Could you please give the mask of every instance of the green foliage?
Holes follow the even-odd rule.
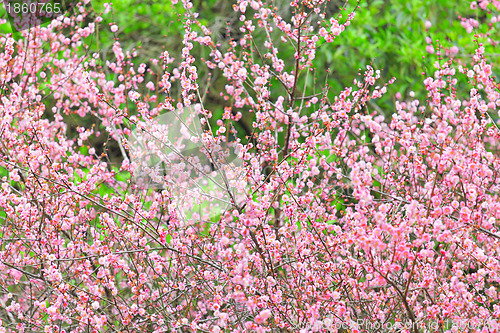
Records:
[[[0,166],[0,178],[6,176],[10,175],[9,174],[8,170],[3,167]]]
[[[446,49],[456,44],[460,49],[459,56],[470,57],[474,44],[457,18],[455,2],[444,0],[373,0],[360,2],[356,12],[356,17],[348,28],[331,44],[319,48],[316,60],[325,71],[321,73],[315,73],[315,84],[323,83],[327,77],[331,87],[330,91],[334,94],[351,84],[359,69],[371,64],[374,68],[382,70],[382,83],[395,76],[397,80],[378,104],[386,115],[392,114],[395,93],[399,91],[404,97],[421,83],[425,76],[421,73],[430,71],[438,55],[427,55],[425,37],[429,36],[434,40],[438,39]],[[119,30],[116,34],[126,49],[142,46],[138,51],[144,63],[148,63],[149,59],[157,56],[165,49],[172,53],[181,51],[179,43],[183,33],[183,25],[178,21],[178,16],[183,14],[179,6],[173,8],[171,1],[161,0],[138,1],[134,0],[123,0],[113,4],[113,11],[106,15],[100,29],[99,44],[104,52],[108,53],[115,36],[107,26],[110,22],[118,24]],[[229,3],[221,0],[196,0],[194,10],[200,13],[199,20],[213,31],[216,39],[221,38],[221,31],[238,20]],[[336,18],[343,2],[333,0],[328,4],[330,13]],[[346,14],[355,9],[358,4],[351,0],[339,21],[345,20]],[[104,9],[105,0],[94,0],[92,4],[97,13]],[[469,9],[468,16],[481,20],[476,14],[480,11]],[[425,99],[425,92],[416,90],[416,98]],[[425,20],[432,22],[432,27],[426,31]],[[308,87],[312,84],[312,78],[309,78]],[[214,88],[221,86],[214,82]],[[436,51],[438,45],[434,44]]]
[[[356,16],[352,23],[338,39],[327,48],[321,49],[317,57],[332,71],[332,78],[330,82],[334,91],[338,91],[351,84],[352,80],[358,69],[370,64],[376,69],[382,70],[382,78],[384,82],[395,76],[397,80],[378,104],[386,114],[391,114],[393,110],[393,99],[396,92],[400,91],[404,97],[408,92],[419,86],[425,77],[421,72],[427,72],[438,58],[437,54],[429,55],[425,49],[426,45],[425,37],[430,36],[434,42],[437,38],[444,47],[449,48],[454,45],[460,48],[460,56],[465,56],[473,50],[472,36],[466,32],[457,19],[455,2],[444,0],[413,0],[409,1],[393,0],[362,1],[356,11]],[[416,89],[416,97],[425,100],[426,96]],[[426,32],[425,23],[428,19],[432,24],[430,30]],[[475,16],[476,11],[470,10],[470,17]],[[353,5],[345,11],[353,10]]]

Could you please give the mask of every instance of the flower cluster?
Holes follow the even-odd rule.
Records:
[[[408,323],[414,333],[432,325],[444,331],[446,322],[464,320],[476,323],[500,319],[498,302],[499,270],[500,168],[498,123],[500,96],[483,45],[479,43],[469,65],[456,65],[451,58],[437,60],[434,73],[423,81],[428,100],[403,100],[400,95],[391,118],[377,112],[376,100],[386,93],[394,79],[381,83],[381,72],[369,65],[359,72],[352,85],[339,92],[312,83],[317,45],[338,38],[354,18],[354,12],[327,19],[325,8],[327,1],[299,0],[290,3],[291,17],[284,17],[278,8],[257,0],[238,0],[233,7],[240,17],[242,36],[223,49],[199,21],[190,1],[172,2],[179,9],[185,28],[180,59],[176,62],[167,51],[152,62],[164,64],[160,74],[136,62],[137,52],[124,50],[117,38],[112,47],[114,58],[102,62],[100,54],[87,52],[84,39],[94,33],[102,17],[93,18],[83,3],[77,17],[58,18],[46,26],[23,31],[20,39],[0,35],[0,227],[0,332],[97,332],[101,331],[174,332],[298,332],[321,331],[361,320],[365,323]],[[205,108],[202,70],[220,76],[221,111]],[[107,146],[93,146],[90,139],[106,135],[120,153],[119,165],[108,159]],[[96,125],[71,127],[67,119],[91,116]],[[467,80],[469,88],[465,96],[458,87],[459,80]],[[198,59],[200,49],[209,51],[210,59]],[[248,129],[242,121],[249,115],[252,120]],[[111,32],[119,34],[119,26],[111,24]],[[478,323],[472,331],[484,332]]]

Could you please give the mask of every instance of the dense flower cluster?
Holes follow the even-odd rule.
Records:
[[[20,39],[0,35],[0,165],[2,173],[0,193],[0,327],[1,332],[225,332],[306,332],[337,331],[350,322],[412,323],[401,332],[424,332],[427,326],[446,332],[448,320],[469,320],[473,332],[484,332],[486,320],[500,320],[499,283],[500,160],[498,156],[500,95],[481,43],[467,66],[446,59],[435,62],[435,72],[423,81],[429,98],[425,101],[398,99],[391,119],[371,109],[395,79],[380,85],[380,71],[368,66],[359,72],[352,85],[337,93],[311,83],[318,45],[338,39],[356,15],[342,11],[337,18],[325,17],[326,0],[291,1],[291,19],[280,16],[277,8],[259,0],[238,0],[233,7],[240,15],[242,36],[224,51],[198,19],[190,1],[176,2],[186,27],[178,62],[166,52],[153,61],[164,65],[156,83],[145,79],[152,70],[134,62],[137,53],[123,50],[118,40],[113,44],[114,61],[100,62],[100,53],[86,54],[85,38],[94,34],[101,17],[91,19],[84,0],[75,16],[56,19],[47,26],[24,31]],[[221,96],[228,104],[219,117],[204,107],[200,65],[226,80]],[[117,143],[124,160],[118,169],[89,143],[89,137],[107,135]],[[73,136],[65,117],[94,117],[103,126],[77,127]],[[253,114],[252,132],[245,135],[236,130],[243,113]],[[468,81],[469,95],[464,96],[457,87],[459,80]],[[197,59],[198,48],[208,48],[211,59]],[[110,31],[117,33],[120,28],[113,24]],[[173,115],[167,123],[161,114]],[[258,36],[267,36],[260,46]],[[364,329],[350,326],[353,333]]]

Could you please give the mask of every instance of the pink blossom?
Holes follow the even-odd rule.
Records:
[[[407,97],[392,89],[393,77],[384,82],[381,70],[367,65],[340,91],[318,79],[326,69],[319,67],[321,36],[329,43],[350,28],[355,13],[342,9],[340,16],[330,17],[324,1],[291,1],[289,15],[259,0],[236,0],[238,41],[215,45],[215,34],[198,17],[191,0],[171,1],[184,28],[177,60],[166,51],[151,61],[151,71],[137,60],[138,54],[114,41],[104,62],[97,53],[82,56],[82,43],[96,30],[88,11],[79,5],[67,19],[24,32],[24,38],[0,36],[0,125],[2,136],[0,151],[0,220],[3,228],[0,273],[3,289],[0,325],[20,332],[37,328],[49,331],[179,331],[234,332],[322,331],[356,318],[416,320],[421,323],[464,319],[472,323],[497,316],[499,256],[498,220],[500,216],[498,129],[493,123],[500,99],[486,45],[481,45],[486,30],[492,14],[478,21],[463,14],[460,22],[466,31],[477,31],[477,48],[467,62],[449,61],[459,48],[442,42],[438,47],[450,51],[440,55],[428,67],[426,77],[415,81]],[[396,95],[391,115],[379,111],[379,100],[387,93]],[[498,7],[500,3],[481,1],[476,10]],[[426,46],[427,53],[435,52],[430,36]]]

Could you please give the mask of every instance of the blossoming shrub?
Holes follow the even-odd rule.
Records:
[[[320,38],[328,42],[340,37],[355,15],[353,11],[332,19],[323,15],[327,1],[292,1],[292,21],[283,21],[274,5],[259,1],[238,1],[233,8],[240,14],[242,38],[221,51],[206,28],[198,22],[191,3],[186,0],[176,5],[185,8],[182,59],[174,60],[165,51],[157,61],[165,67],[157,82],[145,82],[146,67],[134,63],[135,55],[114,44],[115,61],[101,64],[98,54],[81,55],[86,49],[83,39],[92,35],[101,18],[90,20],[84,1],[79,16],[53,21],[50,25],[25,31],[22,38],[1,37],[0,78],[1,187],[0,198],[1,235],[0,270],[2,331],[31,332],[174,332],[288,332],[371,331],[360,323],[401,325],[404,332],[447,331],[452,320],[467,320],[472,332],[484,332],[485,320],[498,320],[498,222],[500,212],[499,189],[498,127],[495,119],[500,97],[480,43],[470,65],[455,66],[452,61],[436,61],[434,74],[423,82],[429,99],[398,102],[391,120],[379,115],[366,104],[385,94],[391,82],[378,84],[380,73],[369,66],[354,79],[353,85],[337,93],[314,79],[316,45]],[[202,104],[208,79],[198,77],[198,66],[228,79],[220,95],[231,104],[217,120]],[[96,147],[88,146],[89,137],[105,135],[118,144],[125,161],[116,169]],[[70,136],[65,116],[94,117],[99,122],[91,128],[78,127],[76,137]],[[237,133],[237,123],[245,111],[254,115],[251,133]],[[469,80],[468,96],[455,88],[459,80]],[[167,112],[175,115],[176,126],[160,121]],[[210,59],[197,59],[199,49],[210,50]],[[267,36],[261,46],[253,37]],[[116,75],[106,78],[103,66]],[[291,59],[280,57],[288,52],[296,53]],[[197,145],[193,151],[186,141]]]

